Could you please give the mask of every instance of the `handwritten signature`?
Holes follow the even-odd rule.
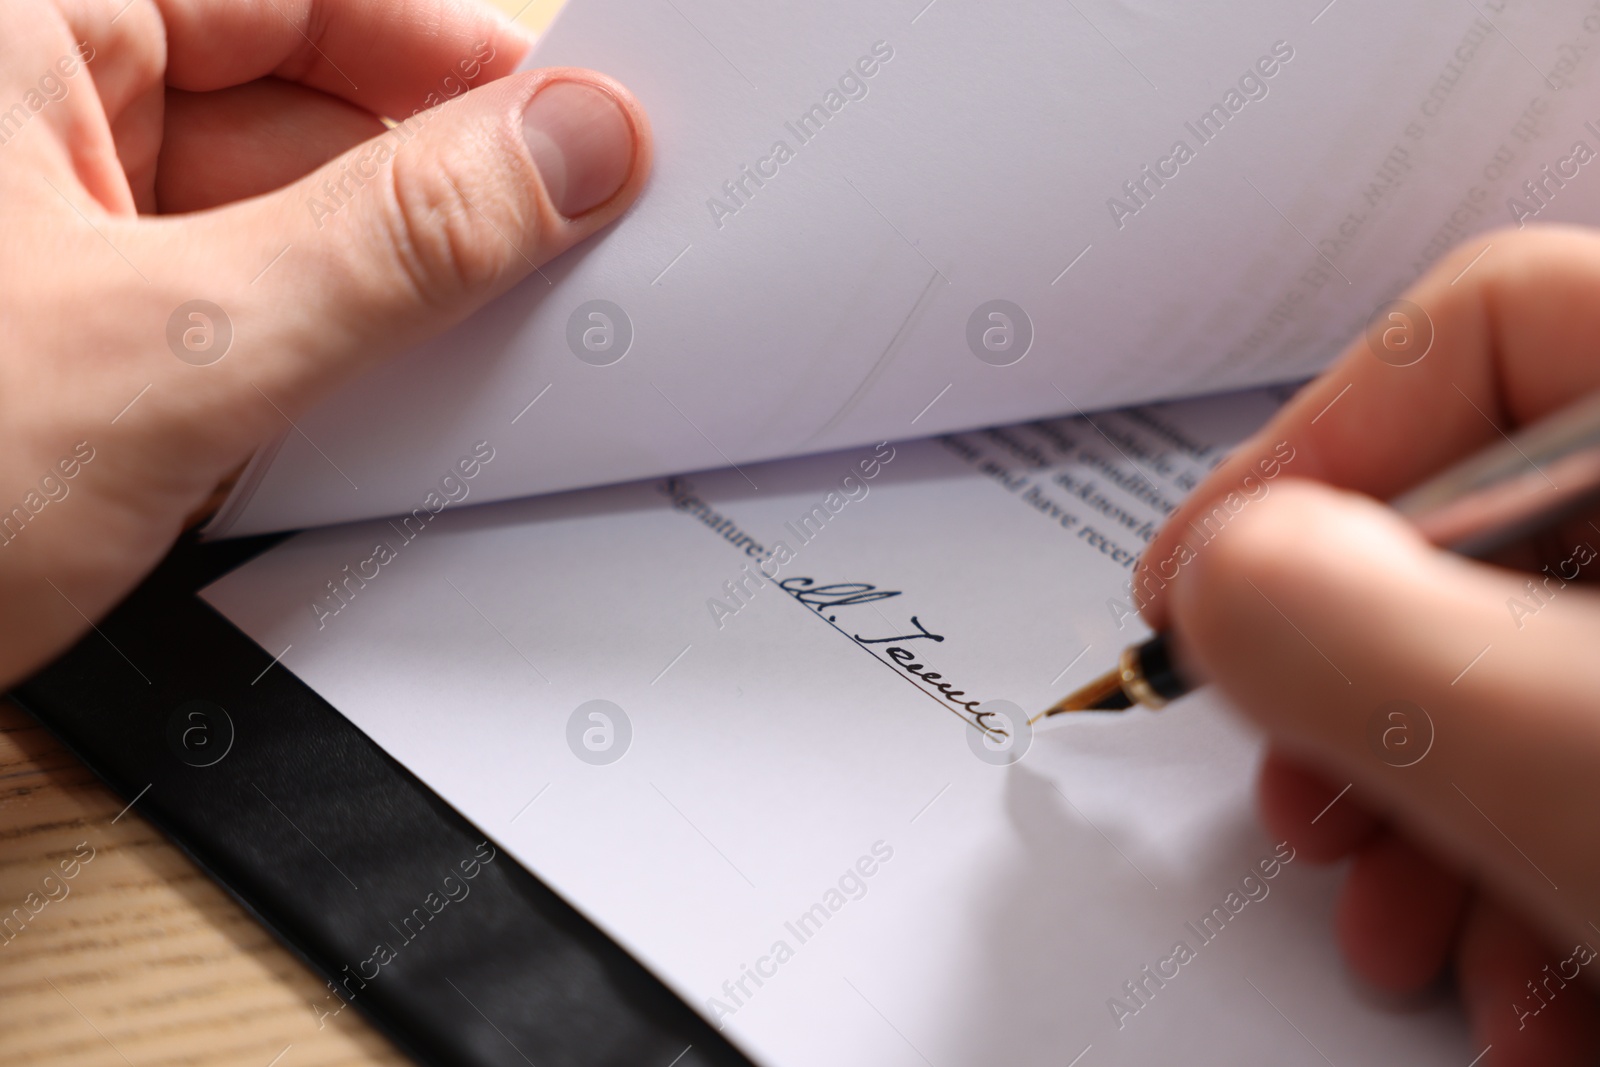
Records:
[[[989,720],[997,717],[996,712],[979,710],[984,701],[973,699],[919,660],[926,658],[907,646],[919,640],[942,644],[947,638],[930,630],[914,615],[908,620],[913,631],[885,637],[867,637],[840,626],[839,615],[845,609],[892,599],[903,595],[900,591],[883,590],[867,583],[845,582],[817,585],[813,578],[791,577],[778,582],[779,587],[798,602],[810,609],[877,659],[905,677],[920,690],[967,723],[986,733],[1001,737],[1010,736],[1003,725],[992,725]]]

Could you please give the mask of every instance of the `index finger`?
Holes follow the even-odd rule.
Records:
[[[1178,577],[1183,560],[1204,549],[1196,527],[1216,532],[1279,474],[1315,480],[1388,500],[1511,430],[1600,388],[1600,357],[1591,340],[1600,334],[1600,235],[1586,229],[1552,227],[1490,233],[1450,254],[1407,293],[1398,326],[1423,331],[1432,342],[1417,360],[1414,352],[1401,357],[1383,347],[1384,320],[1350,345],[1330,370],[1298,395],[1203,482],[1175,513],[1144,555],[1134,579],[1134,599],[1151,627],[1167,626],[1166,585]]]
[[[401,119],[514,71],[532,41],[529,35],[492,9],[474,0],[154,0],[165,23],[168,42],[167,83],[174,88],[203,92],[245,83],[270,74],[329,93],[380,115]]]

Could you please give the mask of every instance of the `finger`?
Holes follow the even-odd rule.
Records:
[[[151,12],[134,11],[113,25],[110,10],[102,10],[102,0],[63,1],[59,15],[52,9],[8,10],[0,35],[1,81],[6,99],[0,106],[0,143],[10,159],[27,164],[0,170],[0,180],[12,193],[18,185],[39,185],[42,176],[66,195],[73,180],[108,213],[132,216],[137,207],[124,170],[111,126],[127,109],[148,98],[149,87],[158,85],[164,54],[157,21]],[[136,165],[147,158],[148,138],[136,138],[132,153]]]
[[[1171,600],[1177,639],[1193,663],[1280,744],[1332,780],[1348,781],[1377,809],[1557,929],[1575,929],[1583,923],[1582,902],[1600,896],[1600,827],[1573,814],[1600,806],[1600,721],[1592,713],[1600,666],[1591,651],[1600,641],[1600,601],[1575,585],[1550,584],[1536,613],[1517,619],[1507,606],[1529,596],[1524,577],[1473,563],[1429,547],[1391,512],[1364,498],[1303,482],[1287,482],[1252,506],[1194,560]]]
[[[157,173],[156,188],[158,208],[163,214],[198,211],[273,191],[301,178],[354,147],[383,133],[385,126],[374,115],[328,94],[271,77],[238,86],[201,94],[170,90],[167,95],[165,132]]]
[[[232,384],[280,422],[255,394],[258,389],[290,413],[396,350],[453,325],[548,260],[613,221],[636,195],[645,180],[651,153],[647,120],[623,88],[590,71],[557,70],[520,74],[492,84],[387,132],[279,192],[185,219],[152,232],[173,247],[159,261],[176,262],[182,249],[192,292],[213,292],[232,319],[237,357],[220,362],[209,381]]]
[[[1484,1067],[1587,1067],[1600,1051],[1600,1006],[1581,974],[1595,963],[1580,966],[1576,946],[1565,949],[1548,949],[1533,932],[1494,902],[1479,898],[1474,904],[1464,925],[1457,956],[1458,979],[1477,1047],[1490,1049],[1482,1060]]]
[[[490,7],[471,0],[155,0],[164,19],[168,44],[167,84],[190,91],[208,91],[244,83],[271,74],[341,97],[373,113],[400,119],[513,72],[530,45],[529,36]]]
[[[1388,993],[1407,994],[1423,990],[1438,978],[1447,961],[1467,903],[1467,884],[1458,874],[1443,866],[1413,844],[1391,832],[1384,832],[1356,852],[1340,895],[1337,920],[1340,941],[1347,963],[1363,980]]]
[[[1170,561],[1183,544],[1196,551],[1192,523],[1212,514],[1229,492],[1247,488],[1255,495],[1278,474],[1266,475],[1262,465],[1277,460],[1272,470],[1356,490],[1388,500],[1471,451],[1500,438],[1501,430],[1526,423],[1600,387],[1600,362],[1592,358],[1591,339],[1600,329],[1600,237],[1589,231],[1554,227],[1495,233],[1450,255],[1406,296],[1424,315],[1412,317],[1418,329],[1432,329],[1432,346],[1420,361],[1400,368],[1377,357],[1382,343],[1358,337],[1325,377],[1301,392],[1259,433],[1246,442],[1193,493],[1146,552],[1135,583],[1147,620],[1158,629],[1166,625],[1166,582],[1149,580],[1153,566]],[[1223,512],[1211,524],[1225,523],[1232,513]],[[1472,259],[1489,244],[1479,263]]]
[[[1298,853],[1314,863],[1329,863],[1342,859],[1367,841],[1378,829],[1379,823],[1347,783],[1337,784],[1275,747],[1269,750],[1260,773],[1257,790],[1263,819],[1271,837],[1288,841]]]
[[[114,123],[123,111],[161,84],[167,58],[166,39],[159,10],[150,0],[53,0],[70,34],[70,42],[84,59],[106,121]]]

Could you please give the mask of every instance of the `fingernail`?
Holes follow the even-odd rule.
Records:
[[[524,136],[555,209],[568,218],[576,217],[614,197],[631,174],[635,152],[634,128],[618,102],[607,91],[579,81],[558,81],[543,88],[526,107],[523,119]]]

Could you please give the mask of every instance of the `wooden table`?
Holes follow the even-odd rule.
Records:
[[[335,1065],[400,1065],[408,1062],[351,1010],[319,1024],[314,1006],[323,1003],[324,984],[162,836],[13,704],[0,699],[0,1061],[39,1067],[157,1067],[161,1065],[328,1067]],[[62,878],[62,862],[75,877]]]
[[[401,1065],[408,1062],[352,1010],[319,1023],[315,1006],[323,1004],[324,984],[162,836],[17,708],[0,697],[0,1061],[37,1067],[242,1067],[311,1067]],[[492,0],[532,29],[546,25],[561,0]],[[76,855],[94,857],[73,867]],[[63,861],[75,876],[62,878]]]

